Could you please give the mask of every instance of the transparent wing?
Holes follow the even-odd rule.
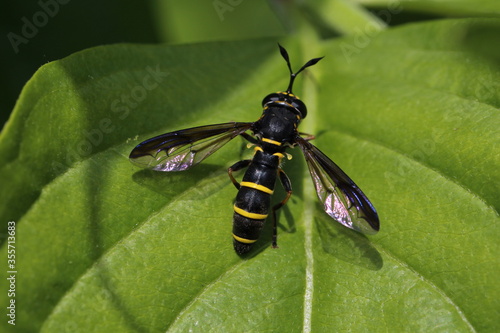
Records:
[[[168,172],[173,171],[183,171],[199,163],[216,151],[232,139],[250,129],[253,123],[232,122],[220,124],[201,126],[168,133],[146,140],[135,147],[130,154],[129,158],[132,163],[138,166],[155,170]]]
[[[325,212],[338,222],[347,227],[366,234],[375,234],[379,229],[379,220],[378,215],[374,207],[365,195],[351,179],[329,158],[316,147],[303,138],[299,137],[295,140],[301,148],[305,156],[311,176],[313,180],[319,200],[323,203]]]

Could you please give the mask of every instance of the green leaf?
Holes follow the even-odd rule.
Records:
[[[153,0],[153,6],[157,25],[164,40],[177,43],[223,40],[239,40],[247,38],[260,38],[268,36],[282,36],[285,32],[270,7],[267,1],[219,0],[206,1],[192,0],[177,1],[173,0]]]
[[[400,0],[396,1],[390,0],[355,0],[353,1],[363,5],[376,7],[377,8],[383,8],[381,12],[383,16],[387,16],[387,10],[398,7],[406,11],[422,12],[447,16],[477,16],[490,17],[494,16],[498,17],[500,14],[500,3],[495,0]]]
[[[302,11],[316,29],[322,36],[331,37],[340,34],[344,35],[355,34],[368,28],[374,32],[378,32],[386,27],[385,22],[377,17],[366,9],[350,0],[338,0],[334,1],[326,0],[313,0],[300,3]]]
[[[283,166],[293,182],[294,196],[279,213],[279,249],[271,250],[269,225],[250,258],[240,258],[233,252],[230,234],[234,188],[226,176],[226,167],[249,155],[242,139],[236,139],[200,165],[189,171],[170,174],[139,170],[128,162],[128,153],[140,141],[157,134],[191,126],[230,121],[253,121],[260,115],[260,100],[267,94],[287,87],[287,70],[273,39],[171,46],[114,45],[90,49],[42,67],[24,88],[12,117],[0,137],[2,221],[16,220],[16,326],[13,330],[54,332],[217,331],[331,332],[336,331],[497,331],[500,306],[499,221],[499,94],[498,83],[500,52],[496,38],[500,30],[500,20],[468,19],[416,24],[375,34],[316,43],[287,40],[280,41],[288,50],[295,69],[312,57],[326,56],[298,80],[296,90],[310,110],[300,130],[316,134],[314,143],[342,167],[373,201],[381,217],[381,232],[368,238],[331,221],[321,210],[299,151]],[[9,300],[5,292],[0,293],[0,305],[5,308]],[[7,245],[4,241],[1,256],[6,259]],[[283,192],[274,195],[277,202],[283,197]],[[6,269],[1,270],[0,279],[5,280]]]

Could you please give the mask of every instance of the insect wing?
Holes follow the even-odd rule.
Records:
[[[183,171],[199,163],[216,151],[232,139],[250,129],[253,123],[232,122],[220,124],[201,126],[168,133],[152,138],[141,143],[132,150],[129,157],[131,162],[138,166],[155,170],[168,172],[173,171]]]
[[[378,215],[374,207],[365,195],[349,177],[329,158],[316,147],[303,138],[299,137],[297,141],[305,156],[311,176],[313,180],[319,200],[323,203],[325,212],[338,222],[347,227],[366,234],[375,234],[379,229],[379,220]]]

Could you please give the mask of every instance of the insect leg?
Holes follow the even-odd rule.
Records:
[[[256,139],[250,135],[244,132],[240,134],[240,135],[248,141],[253,144],[257,144],[258,143],[257,139]]]
[[[249,166],[251,162],[251,160],[242,160],[238,162],[237,162],[230,167],[228,169],[228,173],[229,177],[234,185],[238,190],[240,189],[240,185],[238,181],[233,177],[232,172],[240,170]]]
[[[304,140],[309,141],[315,139],[315,135],[310,134],[302,132],[299,132],[299,134]]]
[[[279,167],[278,171],[281,183],[287,193],[286,197],[279,203],[275,205],[272,207],[273,219],[273,225],[272,246],[273,248],[277,248],[277,224],[276,211],[280,208],[285,205],[291,196],[292,192],[292,188],[290,180],[284,171],[280,168]]]

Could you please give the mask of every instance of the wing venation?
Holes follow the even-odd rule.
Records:
[[[129,157],[132,163],[138,166],[155,170],[168,172],[173,171],[183,171],[199,163],[219,149],[232,139],[250,129],[253,123],[239,122],[226,123],[189,128],[164,134],[145,141],[136,146],[132,151]]]
[[[349,228],[353,229],[366,234],[373,234],[379,231],[379,220],[378,215],[374,207],[369,200],[357,185],[329,158],[316,147],[303,138],[299,136],[296,141],[303,151],[319,199],[323,204],[326,213],[338,222]]]

